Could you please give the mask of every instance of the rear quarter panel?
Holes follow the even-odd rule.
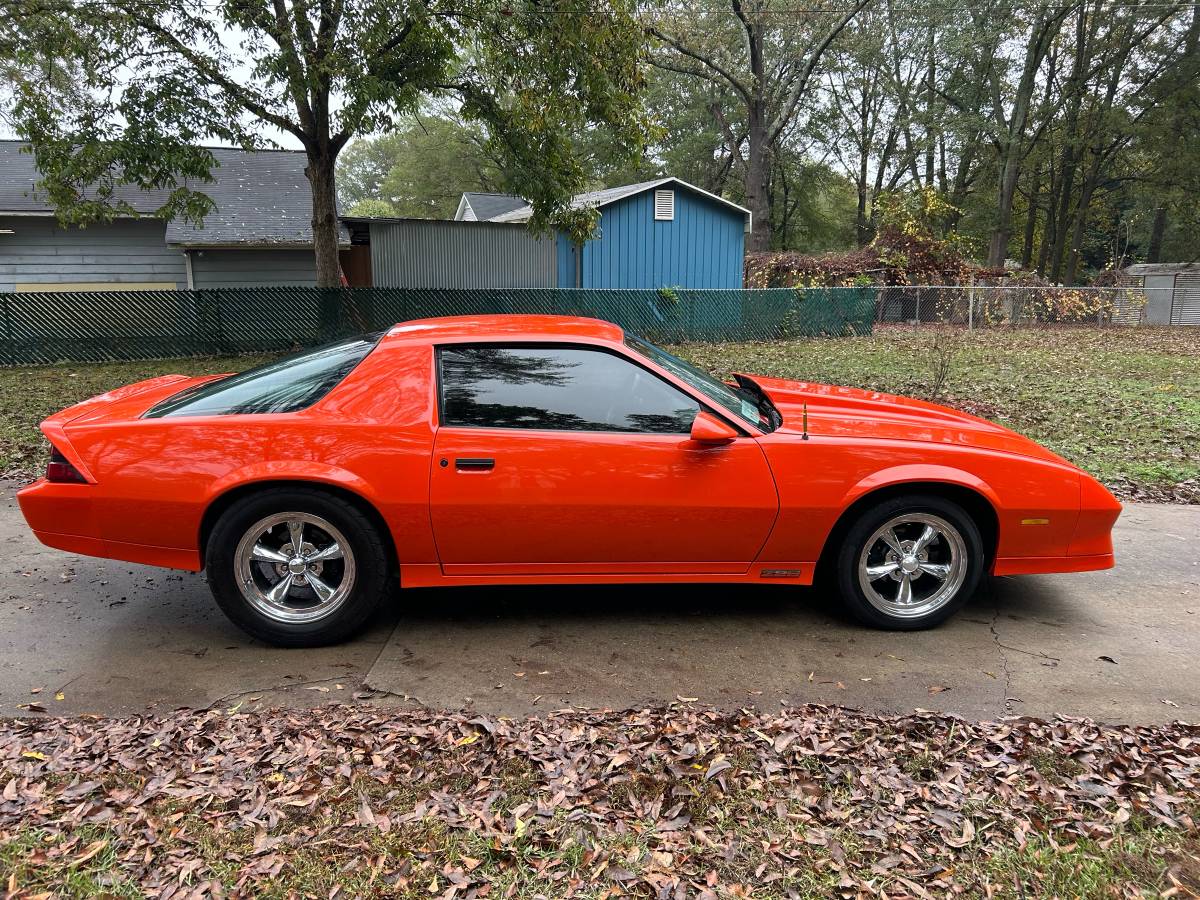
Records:
[[[1015,456],[991,450],[954,445],[878,439],[851,439],[814,435],[804,442],[793,435],[771,434],[760,438],[775,477],[782,505],[778,521],[760,557],[761,561],[817,560],[833,526],[846,508],[875,489],[913,482],[953,483],[976,491],[993,503],[999,520],[998,556],[1065,556],[1079,515],[1080,493],[1078,470],[1058,461]],[[1022,525],[1025,519],[1048,519],[1045,525]]]
[[[195,569],[202,565],[198,554],[201,522],[206,508],[221,495],[242,485],[272,480],[302,480],[339,486],[361,495],[381,512],[407,562],[436,562],[428,514],[429,469],[433,438],[431,359],[429,347],[401,346],[378,348],[320,403],[300,413],[135,419],[124,421],[76,421],[65,426],[66,436],[95,479],[84,514],[87,532],[105,540],[196,551]]]

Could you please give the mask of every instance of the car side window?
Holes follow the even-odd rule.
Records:
[[[574,346],[451,345],[439,349],[439,383],[442,425],[453,426],[687,434],[700,407],[697,402],[649,371],[614,353]]]

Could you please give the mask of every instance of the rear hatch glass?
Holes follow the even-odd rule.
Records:
[[[294,412],[309,407],[324,397],[346,377],[374,348],[382,336],[381,332],[343,340],[268,363],[237,374],[193,386],[162,401],[143,414],[145,418]]]

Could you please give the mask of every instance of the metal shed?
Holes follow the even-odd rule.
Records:
[[[369,245],[369,284],[378,287],[460,289],[552,288],[558,286],[556,241],[553,236],[534,236],[522,225],[464,221],[369,218],[343,218],[343,223],[349,228],[354,251]],[[352,280],[351,284],[366,285]]]
[[[1147,263],[1128,266],[1123,272],[1142,287],[1147,297],[1147,304],[1143,320],[1144,324],[1177,325],[1200,325],[1200,263]]]

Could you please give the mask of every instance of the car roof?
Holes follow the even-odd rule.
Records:
[[[623,340],[624,330],[615,324],[594,318],[545,315],[474,315],[413,320],[397,324],[388,331],[386,341],[391,342],[431,342],[470,339],[487,340],[498,339],[529,341],[584,339],[618,342]]]

